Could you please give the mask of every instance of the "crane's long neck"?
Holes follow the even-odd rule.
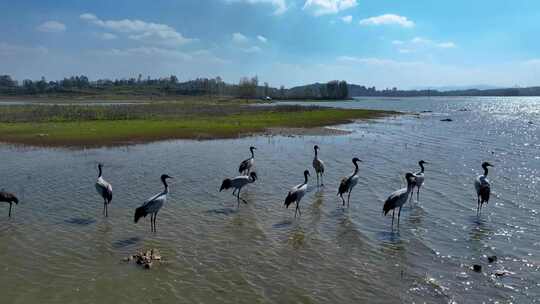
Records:
[[[315,159],[318,159],[318,153],[317,149],[314,149],[315,153]]]
[[[354,166],[355,166],[354,175],[356,175],[357,174],[359,170],[359,166],[358,166],[357,162],[353,162]]]
[[[168,193],[168,185],[166,179],[162,179],[162,182],[164,186],[164,193]]]
[[[98,177],[99,179],[102,175],[102,167],[100,166],[98,166],[99,174],[98,173]]]
[[[308,175],[306,174],[304,174],[305,179],[304,184],[307,184],[308,182]]]
[[[413,188],[413,184],[412,180],[408,179],[407,180],[407,193],[409,193],[413,190],[414,186]]]
[[[421,173],[424,173],[424,166],[422,162],[419,162],[419,165],[421,169]]]
[[[487,176],[488,174],[488,167],[484,165],[482,166],[484,170],[484,176]]]
[[[252,160],[254,157],[254,150],[252,149],[250,149],[251,155]]]

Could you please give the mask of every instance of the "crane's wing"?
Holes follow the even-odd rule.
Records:
[[[292,188],[289,192],[285,200],[284,206],[285,205],[288,209],[288,206],[292,203],[297,201],[298,197],[298,193],[299,187],[303,185],[303,183]]]
[[[385,202],[383,208],[383,214],[385,215],[391,210],[397,207],[399,202],[400,202],[400,199],[403,199],[403,194],[405,194],[407,189],[403,188],[405,189],[400,189],[390,194],[390,195]],[[405,197],[405,201],[407,199],[406,195]]]
[[[242,161],[239,167],[239,173],[241,173],[245,171],[249,168],[250,164],[251,157],[247,159]]]
[[[351,182],[351,178],[349,177],[343,177],[341,181],[338,190],[338,195],[341,194],[346,193],[349,188],[350,182]]]
[[[0,201],[9,202],[15,202],[17,205],[19,201],[17,197],[13,194],[8,192],[0,191]]]
[[[96,188],[101,195],[109,202],[112,200],[112,185],[102,178],[99,178],[96,183]]]
[[[136,224],[141,217],[145,217],[149,214],[154,213],[159,210],[165,201],[166,199],[166,192],[162,192],[155,195],[149,199],[139,207],[135,209],[134,221]]]

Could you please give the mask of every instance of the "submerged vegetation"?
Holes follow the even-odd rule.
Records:
[[[4,106],[0,109],[0,141],[4,142],[48,146],[96,146],[132,143],[171,139],[198,139],[231,138],[265,132],[273,128],[310,128],[347,123],[351,120],[373,118],[393,113],[391,112],[368,110],[352,110],[314,107],[249,105],[239,101],[232,101],[225,103],[217,101],[186,101],[184,102],[161,102],[134,104],[102,105],[26,105]]]

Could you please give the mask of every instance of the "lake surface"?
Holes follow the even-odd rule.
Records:
[[[360,99],[352,102],[322,103],[316,104],[352,108],[371,108],[423,113],[341,125],[352,134],[335,136],[267,137],[262,136],[231,140],[199,141],[171,141],[123,147],[82,150],[29,148],[0,145],[0,187],[16,193],[22,202],[14,207],[12,219],[7,219],[8,204],[0,204],[0,303],[355,303],[540,303],[540,219],[540,98],[408,98],[404,99]],[[426,167],[426,180],[418,202],[404,207],[399,230],[391,230],[391,217],[381,215],[382,205],[389,193],[403,186],[405,172],[418,170],[417,162],[421,159],[430,162]],[[289,188],[303,181],[303,169],[311,168],[314,144],[321,146],[320,155],[326,165],[325,187],[318,190],[313,181],[301,204],[302,216],[294,220],[294,209],[284,209],[282,205]],[[249,202],[237,209],[235,197],[218,190],[223,178],[235,176],[239,162],[249,156],[249,145],[256,145],[256,169],[260,180],[243,190],[243,197]],[[162,190],[159,177],[163,172],[173,176],[169,200],[158,216],[157,233],[150,233],[149,217],[133,224],[133,212],[145,199]],[[496,166],[490,172],[493,195],[481,216],[477,217],[473,179],[481,173],[481,161],[488,161]],[[351,157],[361,158],[360,180],[352,195],[350,209],[343,209],[336,193],[340,178],[352,171]],[[166,262],[147,271],[120,260],[142,248],[159,248]],[[98,162],[105,163],[104,176],[113,185],[114,195],[108,218],[102,217],[102,202],[94,190]],[[483,265],[482,273],[472,272],[472,264]],[[498,256],[496,263],[488,263],[487,256]],[[440,122],[449,117],[453,122]]]

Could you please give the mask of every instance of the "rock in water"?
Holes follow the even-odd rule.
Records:
[[[497,256],[493,255],[494,256],[489,256],[488,258],[488,262],[491,263],[495,262],[496,260],[497,262]]]
[[[476,272],[481,272],[482,270],[482,266],[477,264],[473,265],[473,270]]]
[[[161,255],[157,249],[149,249],[151,250],[142,251],[138,251],[135,255],[129,256],[123,259],[126,263],[127,262],[135,261],[136,264],[141,266],[146,269],[151,269],[154,261],[161,261],[162,259]]]

